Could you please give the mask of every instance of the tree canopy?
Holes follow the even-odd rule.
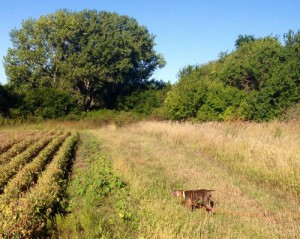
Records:
[[[116,101],[118,93],[125,91],[130,92],[136,85],[140,85],[146,82],[157,68],[164,66],[165,62],[163,57],[154,50],[154,35],[150,34],[145,26],[140,26],[135,19],[115,13],[99,12],[92,10],[86,10],[79,12],[73,12],[66,10],[60,10],[52,14],[43,16],[38,19],[29,19],[24,21],[21,28],[12,30],[10,34],[13,47],[9,49],[5,61],[5,68],[8,79],[8,84],[20,93],[24,93],[29,89],[52,88],[70,92],[85,110],[90,110],[93,105],[101,106],[108,104],[104,100],[108,98],[112,101]],[[108,92],[115,95],[105,96]]]
[[[180,120],[191,118],[203,121],[208,120],[253,120],[260,121],[273,119],[283,114],[287,109],[300,100],[300,32],[289,31],[285,36],[285,45],[281,44],[277,37],[267,37],[255,39],[252,35],[238,36],[236,43],[236,49],[230,53],[222,54],[218,60],[199,66],[188,66],[179,71],[179,81],[167,95],[165,102],[165,107],[168,114],[171,119]]]
[[[248,43],[256,40],[254,36],[255,35],[239,35],[236,41],[235,40],[235,44],[236,48],[239,48],[242,44],[246,44]]]
[[[300,102],[300,32],[289,31],[285,34],[283,43],[276,37],[269,36],[257,39],[252,35],[239,35],[235,43],[235,49],[231,52],[220,53],[219,59],[202,65],[188,65],[179,70],[178,75],[179,80],[174,86],[151,78],[154,72],[165,65],[164,57],[155,51],[155,36],[149,32],[145,26],[140,26],[136,20],[125,15],[89,10],[74,12],[67,10],[60,10],[54,13],[35,19],[26,19],[20,29],[13,29],[10,34],[13,48],[9,48],[4,61],[8,84],[0,87],[0,116],[51,118],[62,117],[70,113],[102,108],[137,112],[144,115],[156,115],[160,118],[178,120],[192,119],[201,121],[214,120],[253,120],[257,121],[270,120],[280,116],[288,109]]]

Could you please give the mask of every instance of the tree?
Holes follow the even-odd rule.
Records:
[[[271,77],[275,69],[282,64],[284,60],[283,51],[283,47],[278,40],[278,39],[270,37],[259,39],[250,42],[246,44],[242,44],[238,49],[223,59],[223,65],[218,75],[219,75],[220,80],[229,85],[238,88],[238,89],[251,91],[252,90],[259,90],[263,85],[265,81]]]
[[[300,30],[296,33],[290,30],[287,34],[284,35],[285,41],[285,49],[286,67],[288,68],[286,72],[287,72],[289,76],[293,79],[298,87],[298,91],[300,87]]]
[[[219,120],[217,121],[230,120],[245,119],[246,117],[245,112],[248,106],[247,103],[247,93],[230,86],[226,86],[221,82],[216,81],[211,83],[207,89],[207,94],[204,102],[199,109],[197,113],[197,119],[203,121]]]
[[[9,83],[24,92],[28,89],[46,87],[60,88],[73,93],[81,103],[85,111],[90,110],[92,105],[96,103],[101,104],[105,93],[109,91],[106,87],[116,87],[120,85],[124,88],[143,83],[147,81],[157,68],[164,66],[165,62],[162,56],[154,51],[155,44],[153,35],[149,33],[146,27],[138,25],[136,20],[127,16],[121,16],[115,13],[101,12],[85,10],[80,12],[72,12],[65,10],[60,10],[53,14],[43,16],[36,20],[30,19],[23,22],[20,30],[14,29],[11,33],[11,40],[14,48],[9,49],[5,61],[5,67]]]
[[[181,71],[181,77],[178,82],[167,94],[165,101],[165,105],[166,111],[168,115],[171,119],[178,120],[184,120],[184,119],[196,117],[197,111],[202,105],[205,101],[206,96],[209,82],[210,71],[213,67],[213,64],[208,64],[200,67],[193,67],[189,66],[185,68]]]
[[[246,91],[243,91],[227,85],[218,79],[218,71],[223,67],[223,58],[222,60],[197,67],[182,76],[179,81],[167,95],[165,102],[166,111],[171,119],[180,120],[191,118],[195,118],[200,121],[217,120],[228,120],[245,119],[247,108],[248,110],[247,99],[248,95]]]
[[[177,74],[177,78],[180,79],[184,77],[184,76],[188,76],[190,74],[195,70],[199,68],[199,66],[188,65],[180,69],[178,73]]]
[[[236,41],[235,40],[235,44],[236,48],[239,48],[241,45],[249,43],[256,40],[257,39],[253,36],[255,35],[239,35]]]
[[[285,45],[281,44],[277,37],[267,37],[256,39],[252,36],[246,35],[240,35],[236,43],[237,48],[231,53],[222,53],[217,61],[201,66],[188,66],[179,71],[179,80],[167,95],[165,102],[165,109],[170,119],[181,120],[192,118],[202,121],[217,120],[247,120],[264,121],[273,119],[280,116],[296,103],[300,102],[300,30],[296,33],[290,31],[285,35]]]
[[[288,33],[284,35],[285,41],[285,46],[283,50],[282,63],[274,69],[272,75],[265,81],[257,95],[253,100],[253,108],[254,108],[252,116],[250,119],[258,120],[260,121],[273,119],[281,115],[290,107],[294,104],[300,101],[300,32],[294,33],[293,31],[289,31]]]

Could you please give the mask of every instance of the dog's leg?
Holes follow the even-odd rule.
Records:
[[[186,199],[185,204],[187,208],[193,211],[193,208],[194,206],[191,198],[187,198],[189,199]]]
[[[209,203],[203,204],[203,208],[204,206],[209,213],[214,213],[215,211],[214,210],[212,201],[207,202]]]
[[[206,194],[206,196],[203,200],[203,204],[207,211],[212,212],[210,213],[214,213],[214,211],[213,207],[214,203],[211,199],[212,196],[210,190],[207,196]]]

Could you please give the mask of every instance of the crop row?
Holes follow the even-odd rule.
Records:
[[[24,151],[24,152],[16,156],[15,158],[11,159],[9,163],[4,165],[0,168],[0,193],[2,193],[4,189],[5,186],[11,178],[38,154],[55,136],[47,136],[42,138]]]
[[[49,135],[53,135],[55,133],[53,132],[46,132],[42,131],[38,133],[33,135],[30,135],[25,139],[12,145],[8,150],[1,155],[0,156],[0,166],[2,163],[2,165],[6,163],[11,159],[24,151],[30,145],[36,141],[40,139]]]
[[[41,131],[13,131],[7,130],[9,131],[2,131],[0,137],[0,154],[4,153],[5,152],[11,148],[14,145],[18,143],[27,138],[29,138],[37,134],[45,134],[45,132]]]
[[[69,133],[66,133],[60,136],[59,136],[53,140],[38,154],[38,156],[33,159],[33,161],[25,165],[23,169],[17,173],[15,177],[7,184],[4,190],[4,193],[1,198],[0,203],[8,203],[9,200],[15,200],[20,197],[22,192],[26,192],[37,180],[39,175],[44,169],[46,165],[50,162],[53,156],[63,142],[69,135]]]
[[[0,154],[4,153],[5,152],[10,149],[13,145],[21,141],[22,141],[23,138],[10,138],[10,139],[3,141],[2,142],[0,145]]]
[[[74,133],[65,140],[49,164],[39,177],[36,183],[23,197],[5,204],[0,204],[0,215],[4,219],[0,223],[0,228],[2,228],[0,235],[5,236],[9,238],[13,237],[30,238],[37,238],[44,237],[45,229],[46,225],[61,208],[61,203],[64,199],[68,173],[70,169],[71,160],[74,155],[74,150],[79,137],[77,133]]]
[[[15,156],[23,151],[30,145],[34,142],[34,139],[30,138],[29,139],[25,139],[25,140],[18,143],[14,144],[11,148],[1,155],[0,156],[0,164],[4,164],[8,162],[11,158],[15,157]]]

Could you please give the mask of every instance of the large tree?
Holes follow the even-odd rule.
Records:
[[[277,38],[269,37],[253,40],[246,40],[239,46],[237,50],[227,56],[223,60],[223,64],[222,68],[219,72],[219,78],[225,83],[242,90],[259,90],[264,85],[265,81],[271,77],[275,69],[283,63],[283,47]]]
[[[165,62],[162,56],[154,51],[155,44],[153,35],[149,33],[146,27],[139,25],[135,19],[113,13],[84,10],[80,12],[72,12],[65,10],[60,10],[55,13],[35,19],[29,19],[23,22],[20,30],[14,29],[10,34],[13,47],[9,49],[5,61],[5,67],[8,78],[9,84],[23,92],[29,89],[48,87],[60,88],[72,92],[82,103],[85,110],[89,110],[95,102],[102,103],[105,92],[113,92],[108,87],[117,87],[128,88],[146,82],[158,67],[164,66]]]

